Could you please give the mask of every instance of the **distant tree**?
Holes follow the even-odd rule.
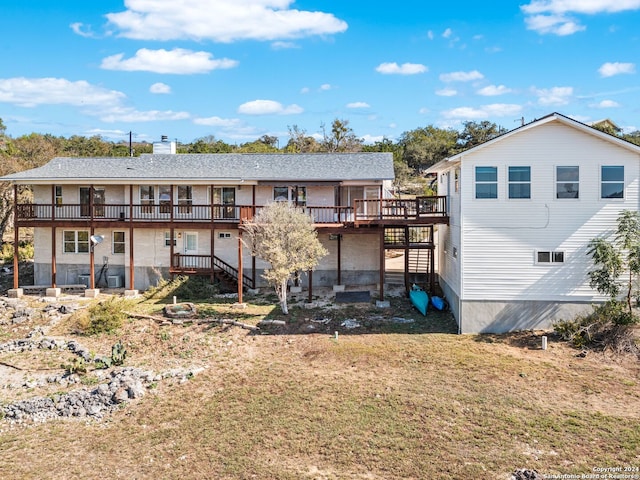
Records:
[[[289,137],[290,137],[284,150],[290,153],[311,153],[320,151],[322,147],[312,136],[308,136],[306,131],[300,128],[296,125],[288,126]]]
[[[636,145],[640,146],[640,130],[636,130],[627,134],[623,134],[622,137],[625,140]]]
[[[287,286],[288,282],[296,272],[314,270],[321,258],[329,253],[319,241],[310,216],[306,214],[300,209],[285,202],[274,202],[267,205],[260,210],[253,220],[242,225],[244,243],[253,255],[261,258],[270,264],[270,268],[266,269],[263,276],[269,284],[273,285],[278,296],[283,314],[288,314],[287,295]]]
[[[455,153],[456,145],[458,134],[455,130],[443,129],[430,125],[425,127],[405,132],[400,136],[398,143],[403,148],[403,159],[405,164],[417,173],[420,173],[432,165]]]
[[[236,151],[240,153],[275,153],[279,151],[275,144],[277,141],[276,137],[263,136],[259,139],[252,142],[248,142],[243,144],[236,148]]]
[[[357,137],[349,125],[349,120],[335,119],[332,123],[330,133],[327,133],[325,124],[321,124],[323,139],[321,143],[323,150],[327,152],[357,152],[362,151],[363,140]]]
[[[184,153],[229,153],[233,151],[233,146],[227,144],[221,140],[217,140],[213,135],[203,137],[199,138],[192,142],[191,144],[183,145]]]
[[[461,150],[465,150],[486,142],[508,131],[505,128],[488,121],[477,122],[469,121],[463,123],[464,129],[459,133],[457,142]]]
[[[632,305],[633,289],[640,271],[640,215],[638,211],[624,210],[618,217],[616,231],[612,239],[601,237],[592,239],[589,244],[588,254],[592,257],[596,268],[589,272],[590,286],[602,294],[609,295],[612,301],[616,301],[624,284],[626,291],[627,315],[620,319],[613,319],[617,323],[631,323],[634,319]],[[624,274],[628,275],[626,281],[621,282],[620,277]]]
[[[381,140],[377,141],[370,145],[363,145],[363,152],[389,152],[393,154],[394,174],[394,188],[397,190],[402,190],[407,183],[411,180],[412,172],[406,163],[403,158],[403,149],[401,145],[385,137]]]
[[[64,141],[64,155],[74,157],[100,157],[109,156],[111,152],[111,145],[99,136],[86,137],[82,136],[74,135]]]

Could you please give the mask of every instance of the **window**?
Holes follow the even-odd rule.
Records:
[[[235,199],[235,187],[213,187],[213,196],[212,200],[214,207],[214,218],[234,219],[240,216],[236,216]]]
[[[541,264],[551,264],[564,263],[564,259],[565,255],[564,251],[536,251],[536,263]]]
[[[454,189],[455,193],[458,193],[459,191],[459,185],[460,169],[458,168],[456,168],[454,172]]]
[[[55,205],[57,206],[61,206],[63,202],[62,193],[62,186],[57,184],[54,188],[55,201]]]
[[[193,199],[192,186],[188,185],[181,185],[177,187],[178,193],[178,197],[179,213],[191,213],[192,209]]]
[[[121,231],[114,231],[112,234],[112,254],[125,254],[125,232]]]
[[[579,198],[579,166],[558,166],[556,169],[556,199],[566,199],[571,198],[575,199]]]
[[[140,196],[140,203],[142,206],[141,213],[153,213],[153,207],[155,200],[155,191],[153,186],[149,185],[139,186]]]
[[[168,231],[164,232],[164,245],[167,247],[171,246],[171,242],[170,233],[171,232]],[[173,246],[176,246],[176,239],[174,235],[173,242]]]
[[[476,167],[475,170],[476,192],[476,199],[493,199],[497,198],[497,167]]]
[[[218,238],[223,239],[231,238],[231,233],[227,232],[220,232],[218,236]]]
[[[305,206],[307,200],[306,191],[306,187],[302,186],[291,186],[287,187],[274,187],[274,201],[288,201],[293,203],[299,206]]]
[[[531,199],[531,174],[530,167],[526,166],[510,166],[508,169],[508,183],[509,199]]]
[[[167,185],[162,185],[158,187],[159,193],[159,197],[160,213],[169,214],[171,211],[171,187]]]
[[[624,166],[601,166],[601,198],[624,198]]]
[[[81,230],[79,231],[63,231],[63,253],[89,253],[89,232],[85,230]]]

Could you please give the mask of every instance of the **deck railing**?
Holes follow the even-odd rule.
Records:
[[[221,272],[229,278],[237,280],[239,273],[237,269],[216,256],[206,255],[198,255],[175,253],[171,265],[171,272],[178,274],[201,274],[199,275],[213,274],[217,272]],[[243,285],[248,288],[256,288],[253,279],[243,273],[242,275],[243,281]]]
[[[125,204],[38,204],[17,204],[17,220],[24,223],[36,221],[88,221],[100,222],[105,221],[139,222],[240,223],[241,219],[248,219],[264,207],[248,205],[227,205],[219,204],[207,205]],[[427,216],[447,216],[446,196],[438,197],[418,197],[414,199],[389,199],[355,200],[354,206],[317,206],[307,205],[300,208],[312,217],[314,224],[342,224],[360,221],[409,220],[418,220]]]

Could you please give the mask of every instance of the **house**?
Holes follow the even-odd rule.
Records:
[[[589,310],[592,303],[607,300],[589,286],[588,273],[594,266],[587,252],[590,239],[611,234],[617,226],[617,217],[622,210],[639,208],[640,147],[557,113],[553,113],[440,162],[430,168],[438,177],[438,193],[446,196],[449,209],[449,224],[439,226],[439,280],[462,333],[491,332],[550,328],[555,321],[571,319],[577,314]]]
[[[255,288],[265,285],[260,273],[269,266],[251,256],[241,243],[241,223],[250,219],[262,206],[274,201],[287,201],[300,207],[312,218],[320,240],[329,252],[314,272],[308,272],[309,297],[314,286],[379,284],[381,300],[384,295],[384,251],[390,247],[433,251],[433,224],[447,222],[445,198],[429,197],[406,200],[390,199],[388,193],[394,176],[392,155],[388,153],[268,154],[177,154],[161,142],[151,155],[117,158],[55,158],[44,166],[0,178],[15,185],[15,236],[21,228],[34,228],[35,259],[34,272],[36,285],[49,287],[52,294],[58,294],[64,285],[86,285],[86,295],[93,295],[101,287],[123,287],[127,295],[144,290],[173,275],[203,275],[235,281],[241,296],[243,288]],[[33,189],[33,203],[18,203],[19,189],[28,187]],[[409,245],[410,228],[428,231],[417,244]],[[12,294],[21,295],[24,287],[16,274]],[[433,281],[433,267],[429,272],[423,272]]]

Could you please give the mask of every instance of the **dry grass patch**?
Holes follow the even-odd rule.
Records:
[[[117,339],[122,339],[130,354],[126,362],[157,370],[195,364],[207,366],[205,371],[187,382],[167,381],[102,422],[54,422],[37,426],[12,428],[2,424],[0,478],[154,478],[285,479],[504,478],[517,467],[535,468],[542,473],[589,473],[594,466],[640,465],[639,374],[637,362],[596,355],[576,359],[575,350],[554,341],[546,352],[539,349],[535,341],[521,336],[460,336],[443,333],[423,333],[444,319],[416,319],[415,324],[397,325],[373,322],[360,333],[342,330],[336,342],[332,332],[341,319],[354,317],[366,322],[377,310],[337,309],[327,312],[292,309],[292,332],[274,329],[269,335],[252,334],[238,328],[207,324],[163,327],[150,320],[128,320],[117,334],[83,337],[79,340],[102,352]],[[244,311],[235,310],[226,302],[202,304],[202,311],[251,323],[267,318],[282,318],[271,305],[252,304]],[[332,322],[327,330],[302,335],[299,328],[308,318],[330,314]],[[146,302],[136,307],[145,312],[158,312],[162,304]],[[59,335],[71,335],[71,319],[56,326]],[[412,315],[408,310],[393,315]]]

